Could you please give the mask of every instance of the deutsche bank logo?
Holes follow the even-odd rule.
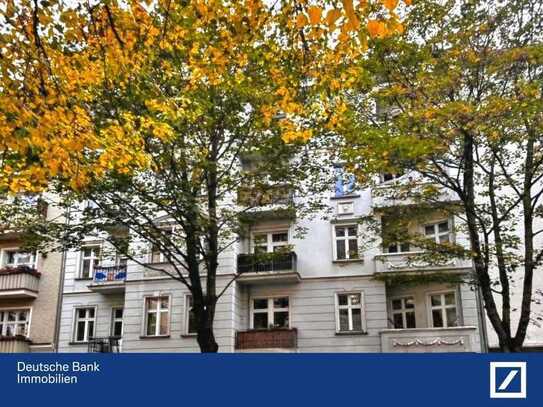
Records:
[[[490,362],[490,398],[526,398],[526,362]]]

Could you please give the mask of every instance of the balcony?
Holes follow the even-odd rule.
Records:
[[[296,216],[294,208],[292,207],[293,199],[292,189],[287,185],[279,185],[265,186],[257,187],[242,187],[238,189],[238,205],[242,206],[246,208],[240,216],[242,221],[247,222],[257,220],[294,219]]]
[[[31,341],[27,337],[18,335],[19,336],[0,336],[0,353],[26,353],[30,352],[30,345]]]
[[[479,343],[477,339],[477,331],[476,327],[470,326],[463,327],[437,328],[393,329],[384,330],[380,332],[382,352],[399,353],[460,352],[481,352]]]
[[[103,338],[94,338],[89,340],[88,345],[88,353],[119,353],[121,346],[121,339],[117,337],[107,337]]]
[[[39,282],[41,274],[33,268],[28,266],[19,266],[17,267],[5,267],[0,270],[0,298],[5,299],[20,298],[33,299],[38,296],[39,286]]]
[[[389,253],[380,254],[375,256],[375,274],[404,272],[425,271],[455,271],[461,273],[472,268],[472,263],[470,259],[466,259],[452,258],[441,261],[430,262],[421,258],[425,253],[421,251],[419,252]]]
[[[277,329],[244,331],[236,333],[236,340],[235,347],[237,351],[245,352],[272,351],[278,351],[291,352],[296,350],[297,346],[297,328],[291,329]]]
[[[106,294],[124,292],[125,288],[125,282],[127,274],[127,265],[116,265],[114,266],[96,266],[94,269],[94,273],[93,282],[87,287],[92,291]]]
[[[371,191],[372,207],[376,209],[383,209],[409,206],[428,205],[435,206],[440,204],[454,203],[459,201],[458,197],[452,192],[439,187],[432,183],[416,180],[405,176],[400,178],[385,182],[373,187]]]
[[[273,253],[251,254],[239,254],[237,260],[237,271],[240,275],[237,282],[248,284],[283,283],[296,283],[300,281],[300,277],[296,270],[296,265],[297,257],[295,252],[288,252],[284,253]]]

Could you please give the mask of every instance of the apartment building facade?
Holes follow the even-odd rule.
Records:
[[[56,324],[61,288],[62,253],[54,252],[48,253],[30,252],[22,248],[22,233],[14,230],[3,229],[0,235],[0,353],[23,352],[52,352],[56,350]],[[41,201],[36,201],[36,205],[40,205],[40,211],[43,216],[50,218],[61,216],[59,209],[52,205],[48,205]]]
[[[369,215],[380,221],[383,207],[408,204],[408,202],[393,202],[377,195],[375,188],[356,190],[350,185],[340,185],[326,199],[331,215],[318,216],[310,220],[296,218],[295,214],[270,205],[252,211],[253,220],[236,245],[221,253],[217,280],[218,292],[227,286],[217,305],[214,329],[220,352],[479,352],[485,349],[479,294],[468,283],[472,267],[471,261],[458,259],[438,266],[409,260],[419,252],[409,247],[383,247],[376,235],[376,244],[364,245],[371,233],[359,220]],[[133,352],[199,352],[191,315],[191,296],[186,287],[162,273],[118,256],[103,255],[111,250],[101,240],[88,240],[80,251],[70,251],[66,255],[59,342],[60,352],[112,351]],[[451,241],[467,244],[466,238],[454,230],[457,219],[444,217],[437,211],[424,222],[414,226],[417,231],[436,242]],[[435,274],[462,276],[467,282],[419,281],[405,283],[401,276]],[[140,262],[166,267],[160,254],[150,247]],[[307,232],[300,238],[295,232],[295,226],[302,226]],[[275,254],[266,259],[265,253]]]

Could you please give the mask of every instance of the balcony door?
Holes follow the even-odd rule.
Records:
[[[289,233],[288,229],[280,229],[272,231],[264,232],[253,232],[251,235],[251,252],[255,254],[270,253],[285,251],[289,244]]]

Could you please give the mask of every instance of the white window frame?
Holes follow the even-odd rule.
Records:
[[[166,337],[170,336],[171,328],[171,315],[172,303],[171,305],[172,298],[171,294],[157,294],[155,295],[147,295],[143,297],[143,311],[142,336],[151,338],[162,337]],[[165,310],[160,309],[160,299],[157,303],[157,308],[152,312],[157,312],[157,317],[155,331],[154,335],[147,334],[147,324],[148,320],[147,316],[148,312],[147,305],[147,299],[151,299],[156,297],[157,299],[164,298],[168,298],[168,308]],[[167,332],[164,334],[159,334],[160,330],[160,323],[162,319],[162,313],[168,312],[167,321]]]
[[[353,215],[354,213],[354,201],[338,201],[337,204],[337,215],[343,216],[344,215]],[[345,207],[349,208],[346,211]]]
[[[273,253],[275,247],[282,247],[290,245],[291,238],[290,233],[290,229],[287,227],[283,228],[271,229],[261,230],[257,230],[251,231],[250,248],[250,252],[254,254],[256,246],[265,246],[262,244],[255,244],[255,235],[266,235],[266,253]],[[281,234],[286,232],[287,236],[287,242],[273,242],[273,234]]]
[[[433,312],[431,311],[437,310],[441,310],[442,319],[444,323],[444,327],[435,327],[438,328],[457,327],[462,326],[461,317],[459,306],[459,296],[457,290],[454,289],[450,290],[444,290],[433,292],[427,293],[427,306],[428,320],[430,323],[432,328],[434,328]],[[456,311],[457,324],[454,326],[449,326],[449,322],[446,315],[446,309],[454,308]],[[450,293],[454,294],[455,301],[455,305],[445,305],[445,295]],[[441,297],[441,306],[432,306],[431,297],[438,295]]]
[[[364,291],[348,291],[346,292],[336,292],[334,296],[335,304],[336,333],[340,334],[349,333],[366,333],[366,315],[365,306]],[[348,305],[339,305],[339,295],[360,295],[360,304],[352,306],[351,299],[352,298],[348,297]],[[340,323],[340,309],[348,309],[349,321],[349,330],[341,330]],[[360,315],[361,321],[361,331],[357,331],[353,330],[353,322],[352,309],[360,309],[361,311]]]
[[[393,297],[390,301],[390,307],[393,326],[394,324],[394,315],[398,314],[402,314],[402,321],[404,328],[398,328],[394,327],[394,329],[413,329],[417,328],[416,313],[416,306],[415,299],[414,295],[402,295],[404,296]],[[407,328],[407,320],[406,313],[413,313],[415,318],[415,328]],[[393,309],[393,301],[401,299],[402,308],[398,310]],[[410,298],[413,300],[414,308],[405,308],[405,300]]]
[[[113,337],[118,337],[114,335],[115,322],[121,322],[121,333],[120,337],[122,338],[122,337],[124,333],[124,306],[113,306],[111,309],[111,317],[110,336]],[[118,310],[122,310],[123,314],[122,318],[120,318],[120,319],[115,316],[115,312]]]
[[[184,297],[184,335],[189,336],[196,336],[198,332],[189,332],[189,314],[193,306],[189,306],[189,302],[192,298],[192,294],[185,294]]]
[[[272,296],[256,296],[250,298],[250,329],[254,329],[254,313],[267,313],[268,317],[268,327],[265,329],[269,329],[270,325],[274,325],[274,312],[288,312],[288,325],[287,329],[290,329],[291,325],[291,299],[289,295],[274,295]],[[274,308],[273,300],[279,298],[288,298],[288,308]],[[262,300],[264,299],[268,300],[267,309],[262,309],[254,310],[254,300]]]
[[[13,267],[13,268],[21,266],[26,266],[31,267],[37,270],[38,251],[32,252],[25,251],[20,249],[20,247],[7,247],[0,250],[0,263],[1,267]],[[29,254],[31,255],[31,263],[7,263],[9,256],[8,252],[15,252]]]
[[[154,263],[153,258],[153,248],[154,244],[150,243],[149,249],[148,262],[150,264],[154,264],[167,263],[168,261],[165,255],[161,250],[159,253],[159,261]],[[171,235],[174,236],[176,232],[176,225],[163,225],[158,228],[164,231],[169,230],[167,229],[171,230]]]
[[[338,262],[345,261],[361,261],[362,259],[360,249],[359,226],[357,223],[333,223],[332,226],[333,253],[333,259]],[[337,247],[337,240],[345,240],[345,253],[346,257],[341,259],[338,258]],[[357,246],[357,258],[352,258],[350,257],[348,241],[351,240],[356,240]],[[336,237],[336,228],[343,228],[345,231],[345,236],[341,237]],[[348,231],[347,233],[349,227],[356,227],[356,237],[348,236]]]
[[[424,237],[431,240],[437,244],[441,244],[440,237],[446,235],[448,236],[448,242],[454,242],[452,227],[452,223],[451,219],[441,219],[433,222],[425,223],[422,227],[422,232]],[[439,224],[443,223],[447,222],[448,228],[448,232],[439,232]],[[426,227],[430,227],[428,226],[433,226],[434,231],[433,235],[426,235]]]
[[[96,305],[79,305],[74,307],[73,312],[73,343],[87,343],[91,339],[96,337],[97,325],[97,315],[98,309]],[[78,316],[78,310],[81,309],[94,309],[94,317],[92,318],[86,316],[80,320]],[[85,322],[84,327],[84,336],[83,340],[77,340],[77,334],[78,322]],[[89,331],[88,327],[90,321],[94,322],[93,327],[92,337],[93,338],[89,338]]]
[[[26,323],[26,332],[25,337],[28,338],[30,337],[30,333],[32,317],[32,307],[28,307],[22,306],[24,307],[4,307],[0,308],[0,312],[19,311],[28,311],[28,317]],[[2,324],[2,328],[0,331],[0,336],[5,336],[6,325],[13,324],[17,325],[22,323],[15,321],[9,321],[0,321]]]
[[[103,242],[86,242],[81,248],[79,255],[79,259],[78,278],[83,279],[94,279],[94,265],[93,261],[90,262],[89,269],[89,276],[85,277],[83,275],[83,265],[85,260],[90,259],[97,259],[94,256],[94,249],[92,252],[92,256],[87,258],[84,254],[84,251],[89,248],[94,248],[98,247],[100,251],[98,259],[98,265],[102,261],[103,249]]]

